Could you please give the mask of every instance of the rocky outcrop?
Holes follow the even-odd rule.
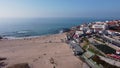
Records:
[[[0,35],[0,40],[3,39],[2,35],[1,37]]]
[[[15,64],[8,67],[6,68],[30,68],[29,64],[27,63],[18,63],[20,64]]]
[[[7,59],[8,58],[0,57],[0,68],[6,66],[8,64],[3,61]]]

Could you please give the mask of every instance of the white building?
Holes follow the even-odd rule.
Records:
[[[110,35],[115,35],[115,31],[111,30],[107,30],[107,33]]]
[[[76,35],[80,35],[83,34],[83,31],[76,31],[75,33]]]
[[[101,33],[107,28],[107,24],[103,22],[96,22],[96,23],[92,25],[92,27],[94,31],[95,32],[97,32]]]

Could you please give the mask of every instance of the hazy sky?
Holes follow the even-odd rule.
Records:
[[[120,0],[0,0],[0,18],[22,17],[24,18],[31,17],[120,17]]]

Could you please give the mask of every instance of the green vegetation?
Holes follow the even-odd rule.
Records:
[[[95,53],[96,55],[97,51],[95,49],[90,46],[88,49],[89,51]]]
[[[89,44],[89,40],[85,37],[86,38],[83,38],[81,39]]]
[[[86,50],[89,45],[90,44],[88,39],[86,38],[81,39],[84,41],[83,49],[85,49]]]
[[[99,45],[93,45],[104,53],[107,54],[113,54],[117,51],[116,50],[106,45],[102,44],[97,44]]]
[[[84,49],[86,50],[88,46],[89,45],[84,45],[83,48]]]
[[[85,42],[84,43],[83,49],[87,50],[86,49],[89,51],[95,54],[97,54],[103,56],[98,50],[91,46],[90,47],[90,43],[88,39],[86,38],[81,39]],[[87,48],[88,48],[89,49],[87,49]]]
[[[103,56],[100,52],[91,46],[89,46],[88,51],[93,52],[91,53],[97,54]]]

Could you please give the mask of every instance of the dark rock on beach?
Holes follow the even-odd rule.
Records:
[[[21,63],[19,64],[15,64],[11,66],[7,67],[8,68],[30,68],[28,63]]]
[[[6,66],[8,64],[4,62],[4,60],[8,59],[4,57],[0,57],[0,68]]]
[[[0,61],[5,60],[8,58],[2,57],[0,57]]]
[[[6,66],[7,64],[8,63],[2,62],[0,62],[0,68]]]
[[[3,39],[2,35],[1,37],[0,35],[0,40]]]

